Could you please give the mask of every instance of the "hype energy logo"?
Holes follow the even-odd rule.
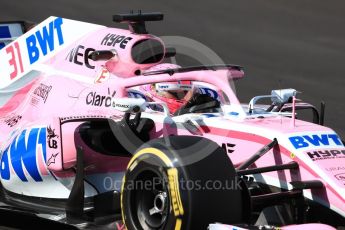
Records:
[[[64,40],[61,26],[62,26],[63,22],[63,18],[56,18],[55,20],[51,21],[48,25],[43,27],[42,30],[38,30],[33,34],[26,38],[27,50],[30,62],[32,64],[38,61],[41,55],[46,56],[50,52],[54,51],[55,48],[64,44]]]
[[[29,130],[25,130],[15,138],[11,144],[3,153],[1,160],[1,171],[0,175],[3,180],[10,180],[14,175],[18,176],[20,180],[27,183],[30,176],[34,181],[38,182],[43,181],[42,176],[44,174],[48,175],[45,168],[46,156],[46,128],[33,128]]]

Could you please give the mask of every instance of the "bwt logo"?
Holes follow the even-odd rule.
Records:
[[[56,18],[54,21],[50,22],[48,26],[43,27],[42,31],[37,31],[33,34],[26,38],[26,42],[27,46],[28,54],[30,60],[30,64],[32,64],[39,60],[41,53],[44,57],[45,56],[56,48],[56,36],[58,41],[58,45],[60,46],[65,43],[64,42],[61,26],[63,23],[63,19],[61,18]]]
[[[9,180],[14,172],[19,177],[21,181],[26,182],[28,181],[27,176],[29,175],[36,181],[42,181],[41,173],[47,173],[45,172],[40,172],[39,168],[43,169],[41,165],[44,165],[46,161],[46,128],[34,128],[30,130],[24,130],[12,143],[4,152],[1,158],[1,178],[5,180]],[[10,168],[10,162],[12,166],[13,172]]]
[[[335,144],[336,145],[342,146],[342,143],[339,137],[335,134],[322,134],[320,135],[312,135],[294,136],[289,138],[289,139],[292,144],[296,149],[308,147],[311,145],[314,146],[327,146]]]

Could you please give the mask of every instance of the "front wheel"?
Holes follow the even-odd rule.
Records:
[[[121,207],[123,220],[128,230],[155,229],[206,229],[210,223],[219,222],[226,224],[243,222],[250,207],[244,207],[244,204],[248,204],[247,189],[239,180],[231,161],[223,149],[214,142],[205,138],[190,136],[172,136],[168,138],[155,139],[143,145],[132,158],[127,168],[123,183],[121,195]]]

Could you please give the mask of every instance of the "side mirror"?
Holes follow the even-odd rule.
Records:
[[[290,102],[290,101],[294,95],[295,97],[297,93],[298,92],[294,89],[279,89],[277,90],[273,90],[271,91],[272,101],[274,103],[284,104]]]
[[[147,106],[147,102],[142,98],[114,98],[112,102],[112,107],[117,110],[122,112],[129,113],[137,113],[145,111]]]
[[[253,97],[249,103],[248,110],[249,113],[252,113],[254,109],[254,107],[257,101],[266,98],[270,98],[273,104],[280,105],[282,106],[283,105],[292,101],[293,96],[297,96],[295,95],[299,92],[294,89],[276,89],[278,90],[273,90],[271,91],[271,95],[265,95],[257,96]]]

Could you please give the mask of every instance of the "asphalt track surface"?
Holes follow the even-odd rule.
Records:
[[[58,0],[54,1],[42,0],[0,0],[0,20],[24,20],[39,22],[52,15],[110,26],[116,26],[111,19],[112,14],[127,12],[140,9],[146,12],[159,11],[165,13],[165,21],[150,23],[148,27],[150,32],[157,35],[176,35],[183,36],[197,40],[213,50],[227,63],[235,63],[245,67],[246,77],[237,84],[237,92],[241,101],[248,101],[252,96],[270,93],[271,89],[280,88],[295,88],[302,92],[301,98],[318,106],[321,100],[326,101],[326,111],[325,124],[337,131],[340,136],[345,140],[345,90],[345,1],[340,0],[212,0],[186,1],[128,0],[124,1],[106,0]]]

